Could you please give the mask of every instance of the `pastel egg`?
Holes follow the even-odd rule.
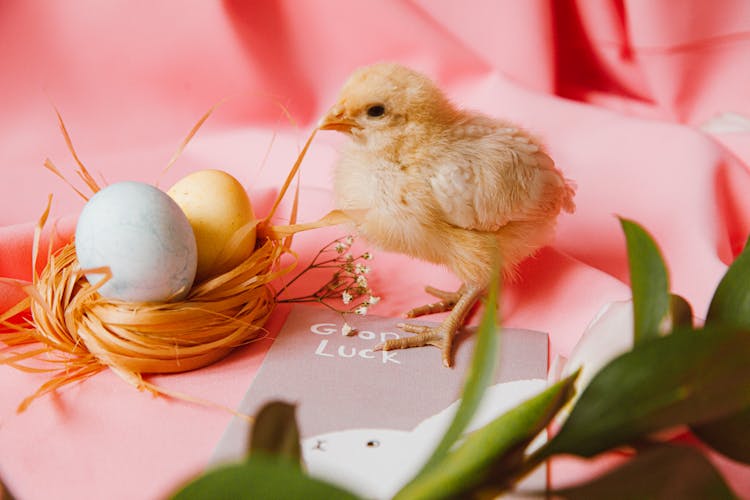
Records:
[[[183,210],[192,227],[197,244],[198,260],[196,280],[200,281],[230,270],[248,258],[253,251],[256,237],[255,218],[250,200],[242,184],[228,173],[218,170],[201,170],[184,177],[172,186],[167,192]]]
[[[181,209],[167,194],[153,186],[138,182],[119,182],[100,190],[85,205],[77,223],[75,238],[76,254],[80,267],[84,270],[108,266],[113,276],[98,290],[101,295],[108,298],[134,302],[159,302],[184,299],[192,286],[197,266],[197,251],[195,239],[190,224]],[[98,273],[90,273],[85,276],[91,284],[97,284],[104,276]]]

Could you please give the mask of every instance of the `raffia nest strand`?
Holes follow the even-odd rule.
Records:
[[[182,372],[203,367],[222,358],[235,348],[258,338],[265,331],[263,327],[276,304],[271,282],[292,270],[294,264],[282,267],[279,261],[284,253],[290,252],[291,236],[298,229],[308,229],[311,225],[271,227],[267,224],[294,177],[315,133],[313,132],[301,152],[268,216],[258,223],[258,238],[255,251],[235,268],[194,286],[184,300],[165,303],[133,303],[103,298],[97,290],[106,279],[107,270],[82,270],[77,262],[74,242],[70,242],[55,252],[48,250],[48,262],[40,274],[34,271],[32,284],[17,283],[28,295],[24,300],[0,316],[0,339],[6,346],[6,356],[0,358],[0,364],[7,364],[22,370],[53,372],[53,377],[20,404],[19,411],[23,411],[34,399],[67,384],[82,380],[108,367],[137,388],[193,401],[198,400],[159,387],[145,380],[142,375]],[[61,119],[61,129],[80,168],[78,173],[95,193],[98,187],[76,155]],[[50,210],[49,205],[37,225],[32,258],[36,264],[41,232]],[[84,274],[93,271],[104,273],[106,277],[97,286],[91,286]],[[181,148],[187,143],[205,118],[193,129]],[[10,319],[25,314],[26,320],[21,322]],[[296,198],[291,220],[296,219]],[[47,167],[60,174],[48,161]],[[12,348],[23,345],[28,347],[19,350]]]

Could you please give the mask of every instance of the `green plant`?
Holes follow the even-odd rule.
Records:
[[[553,420],[574,394],[578,372],[560,381],[460,441],[487,385],[496,361],[497,340],[494,302],[499,286],[497,280],[492,284],[460,407],[451,426],[422,470],[396,495],[396,499],[487,498],[513,489],[520,479],[555,455],[590,457],[613,450],[626,450],[631,458],[622,465],[586,483],[554,492],[558,498],[736,498],[700,448],[659,441],[653,433],[685,425],[708,446],[738,461],[750,463],[750,246],[746,245],[715,291],[705,325],[693,328],[691,308],[683,298],[670,294],[666,266],[652,237],[636,223],[622,219],[622,224],[627,240],[634,308],[634,348],[607,363],[585,388],[556,435],[533,451],[529,445]],[[274,409],[260,413],[255,429],[273,428],[271,444],[257,433],[250,444],[248,461],[210,471],[178,492],[174,499],[231,498],[358,498],[351,493],[308,477],[299,462],[296,425],[291,407],[277,402]],[[541,495],[546,492],[526,492]]]

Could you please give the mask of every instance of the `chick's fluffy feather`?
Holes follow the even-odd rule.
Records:
[[[460,110],[453,106],[430,80],[418,73],[398,65],[382,64],[360,69],[345,83],[339,102],[330,114],[351,124],[352,139],[342,152],[334,173],[338,209],[364,211],[358,223],[359,230],[369,241],[385,249],[447,266],[466,284],[486,285],[495,258],[499,255],[505,274],[511,274],[519,262],[550,240],[560,210],[573,211],[574,185],[565,179],[537,140],[516,126],[475,112]],[[369,117],[366,110],[375,105],[384,106],[385,114],[378,117]]]

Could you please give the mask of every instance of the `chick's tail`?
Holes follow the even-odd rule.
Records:
[[[561,206],[564,211],[568,213],[574,213],[576,208],[574,197],[578,187],[575,181],[565,178],[564,181],[564,190],[562,198],[562,204]]]

